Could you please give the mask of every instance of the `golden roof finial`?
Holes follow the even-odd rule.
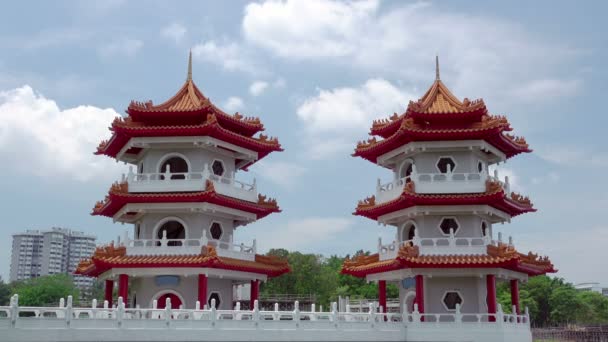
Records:
[[[187,81],[191,81],[192,79],[192,52],[190,48],[189,57],[188,66]]]
[[[437,81],[440,80],[439,62],[438,57],[438,53],[436,56],[436,79]]]

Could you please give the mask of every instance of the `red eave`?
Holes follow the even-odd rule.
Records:
[[[115,184],[110,191],[105,201],[97,203],[93,210],[92,215],[96,215],[112,217],[127,204],[138,203],[210,203],[243,211],[255,214],[258,220],[272,213],[276,213],[281,211],[275,200],[271,199],[267,200],[265,196],[260,195],[257,203],[247,201],[234,198],[219,194],[214,190],[212,186],[207,186],[208,190],[199,192],[159,193],[128,193],[128,191],[122,191],[114,190],[124,185],[120,184]]]
[[[366,217],[373,220],[377,220],[381,216],[396,211],[416,206],[431,205],[489,205],[508,214],[513,217],[524,213],[536,211],[529,202],[525,203],[506,197],[504,191],[501,186],[493,185],[493,189],[489,190],[484,193],[460,194],[418,194],[409,189],[409,182],[400,196],[393,200],[375,205],[375,197],[371,197],[365,200],[360,202],[353,214]]]
[[[257,152],[258,154],[258,161],[273,151],[283,151],[278,140],[262,136],[259,138],[253,138],[240,135],[221,127],[217,122],[206,123],[206,124],[186,126],[130,126],[113,123],[112,129],[114,133],[109,141],[101,145],[96,154],[103,154],[115,158],[120,150],[125,146],[131,138],[138,137],[158,137],[181,136],[208,136]]]

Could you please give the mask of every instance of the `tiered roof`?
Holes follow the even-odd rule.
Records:
[[[517,251],[513,246],[502,243],[495,245],[487,245],[487,254],[475,255],[420,255],[418,246],[408,244],[401,247],[396,258],[381,261],[378,254],[358,256],[351,260],[347,259],[343,264],[342,273],[360,277],[372,274],[402,269],[431,268],[502,268],[524,273],[532,276],[557,272],[550,260],[546,257],[541,257],[531,252],[524,254]]]
[[[258,202],[251,202],[223,195],[216,192],[212,181],[206,180],[206,191],[188,192],[180,192],[170,193],[166,192],[158,193],[130,193],[128,189],[128,183],[114,183],[111,187],[108,194],[104,200],[97,202],[93,210],[92,215],[98,215],[112,217],[127,204],[134,203],[201,203],[205,202],[240,210],[255,214],[257,219],[262,218],[272,213],[281,211],[279,208],[276,200],[262,195],[258,195]]]
[[[415,206],[434,205],[489,205],[506,213],[513,217],[524,213],[536,211],[528,198],[515,193],[507,194],[504,189],[501,183],[494,181],[488,181],[486,184],[486,191],[482,193],[442,194],[419,194],[415,192],[415,186],[414,182],[410,182],[406,183],[400,196],[390,201],[378,204],[376,203],[375,196],[371,196],[359,202],[354,214],[376,220],[381,216],[399,210]]]
[[[163,103],[155,106],[152,101],[142,102],[131,102],[126,112],[128,116],[124,118],[116,118],[109,129],[114,133],[109,140],[100,142],[96,154],[102,154],[115,158],[122,148],[128,143],[131,138],[140,137],[197,136],[209,136],[253,151],[258,153],[258,160],[275,151],[283,151],[277,138],[261,134],[257,137],[253,136],[265,129],[259,118],[245,117],[237,112],[233,115],[227,114],[216,106],[201,92],[192,79],[191,58],[190,56],[187,80],[175,95]],[[140,148],[134,146],[126,153],[139,154]]]
[[[375,121],[370,131],[372,138],[358,143],[353,156],[359,156],[372,162],[376,163],[378,157],[407,143],[418,141],[462,140],[484,140],[503,152],[509,158],[523,152],[531,152],[525,139],[521,137],[516,137],[506,133],[512,130],[508,121],[504,116],[490,115],[482,99],[471,101],[466,98],[462,101],[455,97],[439,78],[438,72],[436,79],[428,91],[418,101],[409,103],[406,112],[400,115],[394,113],[390,118]]]
[[[200,254],[194,255],[161,255],[151,256],[139,255],[135,256],[127,255],[125,246],[116,247],[112,245],[97,248],[94,254],[90,259],[82,260],[79,264],[75,273],[82,275],[96,277],[109,270],[115,268],[152,268],[165,267],[180,268],[191,267],[210,268],[248,272],[267,275],[269,277],[275,277],[289,272],[290,268],[287,261],[274,256],[270,256],[256,255],[254,261],[250,261],[218,256],[216,249],[212,246],[206,246],[201,248]]]

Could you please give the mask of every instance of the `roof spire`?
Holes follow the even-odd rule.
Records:
[[[439,65],[438,55],[436,55],[436,80],[440,80],[440,76]]]
[[[187,81],[191,81],[192,79],[192,52],[190,48],[189,57],[188,66]]]

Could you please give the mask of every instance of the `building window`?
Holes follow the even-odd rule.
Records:
[[[216,240],[219,240],[221,237],[223,233],[223,230],[221,224],[218,222],[213,222],[211,225],[210,229],[211,237]]]
[[[437,169],[442,173],[448,173],[448,169],[451,173],[455,170],[456,164],[452,157],[440,157],[436,165]]]
[[[225,172],[225,168],[223,162],[220,160],[214,160],[212,164],[212,170],[214,175],[219,176],[223,176]]]
[[[164,223],[160,228],[157,233],[157,238],[162,239],[164,231],[166,233],[166,237],[170,240],[181,239],[185,239],[185,228],[181,223],[177,221],[172,220]],[[167,245],[170,246],[180,246],[182,245],[181,241],[169,241]],[[159,246],[161,242],[157,242],[157,246]]]
[[[174,175],[171,175],[171,179],[185,179],[185,175],[181,174],[173,174],[175,173],[188,173],[188,164],[186,160],[182,158],[177,156],[173,156],[164,161],[161,165],[159,173],[165,173],[169,167],[169,172]],[[161,175],[160,179],[164,179],[164,175]]]
[[[458,291],[449,291],[445,293],[442,301],[445,307],[448,311],[452,311],[456,310],[456,305],[458,304],[462,306],[463,301],[462,297]]]
[[[213,305],[211,303],[213,298],[215,301],[215,308],[219,308],[221,303],[221,301],[220,296],[218,292],[212,292],[209,297],[208,301],[208,305],[210,309],[212,306]]]
[[[454,234],[456,234],[459,228],[459,224],[455,217],[443,217],[441,221],[439,227],[441,231],[444,235],[449,235],[451,229],[453,230]]]
[[[479,173],[482,173],[485,168],[485,164],[480,160],[479,162],[478,160],[477,168]]]
[[[486,222],[484,221],[483,220],[481,224],[481,228],[482,236],[484,237],[489,235],[489,228]]]
[[[405,224],[404,225],[401,231],[401,241],[410,241],[414,239],[416,233],[416,227],[414,223],[410,221]]]

